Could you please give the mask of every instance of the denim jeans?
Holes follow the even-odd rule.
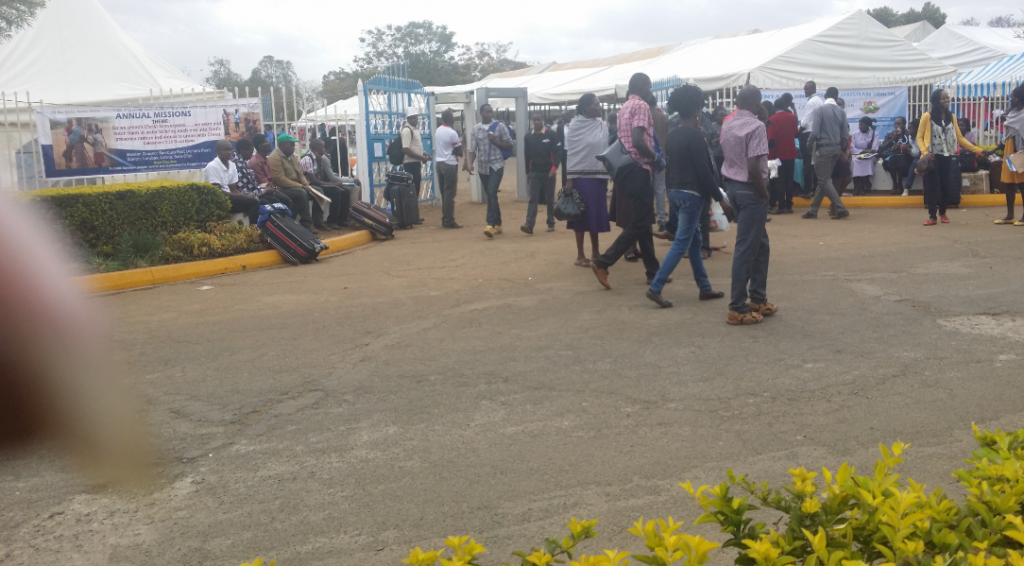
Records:
[[[653,179],[656,216],[657,223],[662,226],[667,222],[668,216],[666,212],[666,179],[667,169],[656,173]]]
[[[500,206],[498,200],[498,192],[504,172],[504,168],[490,170],[489,174],[480,174],[480,183],[485,195],[487,208],[486,213],[486,220],[487,226],[502,226]]]
[[[920,158],[919,156],[915,156],[912,161],[908,172],[906,176],[904,187],[905,190],[910,190],[915,182],[917,174],[916,169]]]
[[[661,293],[669,277],[682,259],[683,255],[688,253],[691,267],[695,281],[700,291],[709,292],[713,290],[708,278],[701,254],[702,241],[699,222],[702,208],[706,208],[708,204],[703,198],[695,194],[683,191],[673,190],[668,192],[668,199],[673,210],[678,209],[678,227],[675,234],[675,238],[649,289],[655,293]]]
[[[528,175],[528,181],[529,197],[527,214],[525,225],[531,228],[535,226],[538,210],[538,203],[542,190],[546,199],[547,215],[547,223],[548,227],[555,227],[555,219],[553,214],[554,204],[554,197],[555,179],[550,177],[548,172],[530,172]]]
[[[737,233],[733,259],[730,310],[741,313],[749,312],[748,297],[753,303],[767,303],[766,292],[770,253],[769,238],[766,229],[768,203],[761,203],[761,198],[752,184],[726,180],[726,190],[736,215]]]

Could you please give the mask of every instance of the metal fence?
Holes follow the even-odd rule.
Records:
[[[322,136],[336,145],[331,153],[337,171],[349,171],[355,155],[355,116],[331,110],[324,99],[303,97],[298,89],[293,86],[226,91],[204,88],[174,91],[151,91],[149,96],[107,104],[92,104],[87,107],[122,106],[183,103],[244,98],[260,98],[262,121],[259,129],[270,137],[286,131],[298,139],[297,152],[306,152],[312,140]],[[38,142],[36,112],[50,106],[70,106],[50,104],[43,100],[33,99],[30,92],[0,92],[0,190],[26,190],[169,179],[191,181],[202,180],[201,170],[188,170],[47,179],[44,174],[42,153]],[[337,134],[333,140],[328,135],[333,127]]]

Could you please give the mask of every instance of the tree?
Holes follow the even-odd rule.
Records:
[[[431,86],[444,86],[458,83],[460,71],[455,55],[459,46],[454,39],[454,34],[444,25],[437,25],[429,21],[413,21],[403,25],[389,25],[371,30],[362,30],[359,40],[363,53],[353,59],[357,70],[379,69],[391,64],[404,61],[408,63],[409,78]]]
[[[959,21],[957,25],[961,26],[980,27],[980,21],[975,17],[969,17],[971,18],[966,18]]]
[[[45,8],[46,0],[0,0],[0,44],[12,38],[15,33],[30,26],[39,10]]]
[[[268,55],[262,58],[251,72],[246,84],[252,90],[260,86],[265,90],[272,87],[292,87],[298,83],[299,79],[292,62],[278,59],[272,56]]]
[[[351,71],[343,68],[339,68],[324,75],[322,79],[322,86],[323,94],[328,104],[332,104],[340,100],[351,98],[357,94],[357,85],[359,80],[366,81],[378,73],[378,70],[374,68],[357,71]]]
[[[209,74],[203,79],[203,83],[208,86],[217,89],[223,89],[232,90],[236,88],[243,89],[245,80],[243,76],[233,70],[230,61],[224,58],[217,57],[213,57],[206,60],[209,67]]]
[[[874,9],[867,10],[868,14],[887,27],[894,27],[927,21],[937,29],[946,23],[947,15],[936,5],[927,0],[920,10],[911,8],[901,13],[888,6],[884,6]]]
[[[510,55],[513,43],[493,42],[488,43],[478,42],[471,46],[466,44],[460,47],[458,59],[462,75],[460,82],[474,82],[494,73],[503,72],[525,68],[527,63],[517,60],[518,53]]]
[[[999,28],[1015,28],[1024,26],[1024,21],[1019,20],[1012,14],[1003,15],[994,17],[989,20],[987,25],[990,27]]]
[[[868,9],[866,13],[884,25],[889,28],[897,27],[902,25],[901,14],[889,6],[883,6],[875,9]]]

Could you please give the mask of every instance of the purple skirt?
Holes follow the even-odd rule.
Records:
[[[573,180],[575,189],[583,196],[586,202],[586,210],[580,220],[567,222],[567,228],[579,233],[584,233],[588,232],[593,234],[605,232],[610,232],[607,195],[608,180],[592,178],[577,178]]]

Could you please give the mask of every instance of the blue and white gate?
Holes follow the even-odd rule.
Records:
[[[399,168],[391,164],[387,155],[387,145],[399,135],[402,127],[407,121],[407,109],[415,109],[420,116],[418,126],[425,152],[433,154],[432,134],[434,123],[431,96],[419,82],[408,79],[406,62],[387,67],[384,73],[358,85],[359,108],[361,127],[357,128],[358,161],[359,175],[363,181],[363,200],[383,206],[383,189],[386,185],[386,172]],[[420,202],[434,200],[433,159],[423,165],[419,194]]]

